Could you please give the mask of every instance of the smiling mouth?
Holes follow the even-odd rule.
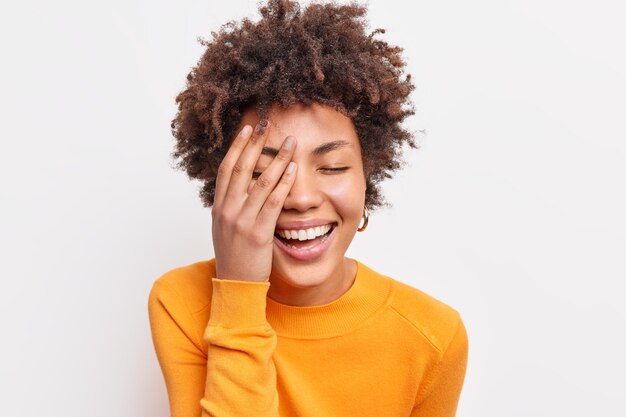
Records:
[[[309,249],[318,245],[325,241],[329,237],[336,227],[338,225],[335,223],[331,223],[329,229],[327,232],[318,236],[311,238],[301,235],[304,239],[296,238],[289,238],[282,236],[277,232],[273,235],[278,239],[285,245],[290,248],[297,250],[304,250]]]

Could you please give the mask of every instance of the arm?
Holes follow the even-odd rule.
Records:
[[[157,281],[153,286],[149,296],[148,308],[152,338],[156,353],[164,378],[169,400],[171,417],[200,417],[201,413],[199,402],[204,392],[206,373],[206,352],[204,352],[200,341],[201,335],[191,313],[184,302],[183,298],[172,288],[165,283]]]
[[[211,314],[204,336],[208,344],[208,354],[205,395],[200,402],[203,410],[202,417],[230,417],[252,415],[262,417],[278,417],[278,397],[276,387],[276,371],[272,358],[277,342],[276,334],[266,320],[265,311],[265,303],[269,282],[263,283],[214,279]]]
[[[460,394],[464,381],[467,363],[468,347],[467,333],[462,321],[459,319],[457,330],[452,340],[433,369],[426,377],[417,395],[415,404],[410,417],[455,417]]]
[[[174,289],[162,282],[155,283],[149,297],[149,315],[154,345],[166,384],[172,417],[223,417],[252,415],[264,417],[278,417],[278,398],[276,388],[276,373],[272,358],[277,339],[275,333],[265,318],[265,298],[270,282],[262,283],[212,279],[213,290],[210,319],[204,333],[204,339],[208,344],[208,352],[204,352],[199,340],[198,327],[182,296]]]
[[[276,373],[272,358],[277,338],[265,317],[265,298],[269,287],[276,223],[296,174],[296,165],[291,161],[295,147],[295,139],[286,137],[280,150],[270,164],[257,179],[253,179],[253,170],[262,152],[269,129],[267,120],[262,120],[254,131],[250,125],[245,125],[234,139],[218,170],[212,214],[212,232],[216,263],[216,275],[213,279],[210,318],[202,337],[208,344],[204,367],[199,364],[202,353],[194,339],[180,322],[183,315],[192,323],[191,313],[182,307],[171,310],[154,295],[151,310],[151,320],[156,350],[166,381],[173,417],[198,416],[193,398],[201,399],[202,416],[223,417],[248,415],[263,416],[278,416],[278,400],[276,389]],[[205,378],[201,384],[198,379],[202,370]],[[181,299],[171,304],[181,305]]]

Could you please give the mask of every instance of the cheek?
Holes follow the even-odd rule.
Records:
[[[364,181],[359,181],[355,178],[338,180],[334,181],[329,181],[329,187],[327,187],[326,193],[333,203],[339,215],[343,218],[345,222],[351,222],[356,223],[360,222],[362,215],[365,198],[365,186]]]

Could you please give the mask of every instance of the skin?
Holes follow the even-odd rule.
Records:
[[[357,267],[356,262],[344,256],[361,221],[364,207],[366,186],[359,140],[352,121],[332,108],[318,104],[307,105],[298,104],[285,108],[274,106],[270,109],[268,120],[261,123],[255,109],[251,108],[244,113],[238,129],[239,133],[232,141],[230,149],[220,165],[216,186],[216,196],[212,211],[213,242],[216,256],[217,278],[260,282],[271,281],[268,296],[278,302],[289,305],[306,306],[327,304],[337,299],[349,289],[354,281]],[[286,222],[311,220],[322,219],[337,223],[333,241],[322,256],[310,261],[297,260],[287,254],[274,243],[275,226]],[[311,151],[331,141],[340,141],[345,143],[325,153],[316,155]],[[285,170],[290,162],[296,163],[296,168],[291,174]],[[291,146],[281,147],[289,136],[293,141]],[[269,148],[279,149],[275,158]],[[341,172],[330,168],[345,168]]]

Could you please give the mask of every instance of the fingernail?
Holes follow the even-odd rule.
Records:
[[[294,142],[294,138],[290,136],[286,138],[282,145],[285,150],[290,150],[293,146]]]
[[[290,162],[287,167],[286,170],[286,171],[288,174],[292,174],[295,170],[296,166],[295,162]]]
[[[257,125],[256,124],[255,133],[258,135],[262,135],[268,125],[268,121],[265,119],[261,119]]]
[[[241,130],[240,135],[241,136],[247,136],[251,133],[252,127],[248,125],[247,125]]]

